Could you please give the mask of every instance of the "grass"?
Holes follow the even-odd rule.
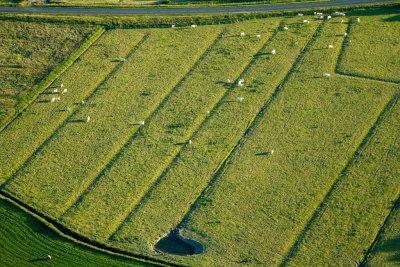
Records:
[[[350,75],[354,75],[395,82],[400,83],[400,58],[392,56],[395,54],[400,54],[400,32],[398,29],[400,26],[400,20],[398,12],[393,12],[392,10],[382,9],[359,14],[355,12],[354,19],[350,25],[349,31],[351,43],[347,42],[342,58],[338,66],[339,71]],[[374,15],[378,12],[383,12],[387,14],[379,16]],[[360,17],[360,22],[356,22],[356,17]]]
[[[119,63],[113,60],[117,57],[125,56],[135,44],[133,43],[140,41],[141,35],[135,32],[124,31],[120,30],[114,30],[106,33],[88,50],[80,57],[78,61],[69,68],[44,92],[24,111],[23,115],[17,118],[6,128],[0,133],[1,137],[0,160],[2,168],[0,170],[0,182],[4,182],[16,173],[30,157],[44,145],[58,127],[68,122],[68,119],[73,113],[75,109],[80,108],[81,102],[91,95],[98,86]],[[60,89],[60,84],[64,84],[65,88],[69,89],[69,93],[60,96],[62,101],[51,103],[51,99],[60,93],[53,94],[51,90]],[[115,43],[116,38],[119,42]]]
[[[221,37],[214,45],[211,50],[170,97],[166,103],[147,121],[139,137],[132,141],[109,171],[99,178],[90,190],[76,206],[62,219],[67,221],[69,225],[78,225],[87,233],[107,239],[140,200],[149,186],[154,182],[163,170],[186,143],[207,116],[207,110],[211,110],[229,91],[229,85],[225,83],[227,78],[234,80],[238,78],[241,72],[252,59],[254,54],[258,51],[271,33],[272,27],[277,26],[278,21],[271,21],[271,26],[265,28],[260,21],[250,23],[235,25],[226,29]],[[245,28],[248,35],[243,38],[238,35]],[[113,203],[108,202],[110,194],[118,196],[113,198]],[[264,35],[259,40],[255,35],[260,32]],[[100,210],[98,207],[100,199],[104,206]],[[87,218],[91,218],[92,224],[88,224]],[[105,189],[114,188],[112,192]],[[127,199],[126,196],[135,196]]]
[[[400,256],[399,252],[400,242],[400,228],[399,224],[400,220],[400,215],[399,201],[392,203],[392,211],[384,225],[383,231],[377,236],[376,242],[364,262],[369,266],[390,266],[388,265],[397,266],[400,262]]]
[[[196,58],[196,53],[190,54],[194,45],[198,45],[197,56],[203,51],[215,36],[206,30],[199,29],[194,31],[180,30],[160,34],[155,31],[137,48],[118,71],[108,78],[99,91],[89,100],[70,118],[68,123],[59,128],[58,132],[46,144],[46,148],[38,152],[25,164],[22,169],[6,187],[6,191],[19,191],[24,188],[29,189],[36,199],[43,199],[39,202],[29,202],[34,206],[45,210],[54,217],[61,215],[70,202],[81,193],[86,184],[90,183],[90,179],[95,177],[102,168],[124,144],[139,127],[138,122],[146,118],[169,91],[194,62]],[[82,119],[88,115],[93,119],[90,123],[82,123]],[[138,32],[127,30],[125,34],[142,35]],[[190,42],[183,43],[189,34],[193,35]],[[64,185],[60,187],[60,175],[64,176]],[[178,68],[174,67],[182,61],[187,63]],[[48,190],[52,190],[52,194],[48,194]],[[159,65],[160,61],[166,65]],[[87,149],[89,146],[96,149]],[[96,156],[99,160],[93,160]],[[114,132],[115,127],[119,130]]]
[[[372,40],[362,32],[376,28],[361,28],[369,24],[393,31],[397,24],[387,20],[395,13],[391,8],[353,12],[340,23],[341,17],[323,21],[308,16],[259,19],[222,25],[158,29],[99,29],[94,41],[58,72],[51,85],[0,133],[0,173],[2,194],[13,198],[31,212],[43,216],[62,232],[98,247],[167,263],[224,266],[244,264],[281,265],[349,265],[358,262],[380,266],[397,262],[398,233],[397,212],[399,192],[398,173],[399,103],[400,87],[393,75],[380,67],[378,55],[364,56],[374,73],[358,69],[355,63]],[[154,244],[175,229],[181,229],[184,236],[198,240],[205,246],[205,253],[193,256],[175,256],[155,251]],[[388,59],[394,40],[384,37],[375,42],[376,49],[385,50],[381,57]],[[65,95],[54,91],[63,83],[68,90]],[[238,79],[244,79],[244,87],[237,86]],[[61,101],[51,102],[52,97],[61,97]],[[310,19],[310,24],[301,23],[303,19]],[[350,27],[349,37],[343,37]],[[394,62],[392,73],[398,70]]]
[[[110,255],[75,243],[61,236],[39,220],[2,198],[0,198],[0,252],[2,256],[0,262],[1,266],[33,266],[37,265],[44,266],[83,266],[121,266],[150,266],[150,264],[145,264],[134,260],[122,259],[119,257]],[[48,254],[53,258],[49,261],[45,259]]]
[[[140,207],[132,213],[121,227],[120,231],[115,234],[114,241],[130,241],[128,246],[138,247],[151,251],[156,242],[175,227],[193,202],[210,180],[218,166],[234,147],[265,102],[270,98],[276,88],[283,80],[302,48],[314,31],[316,26],[297,24],[297,20],[287,20],[283,22],[291,28],[287,31],[282,31],[281,27],[265,48],[258,53],[257,59],[246,71],[241,77],[245,80],[246,85],[242,88],[235,88],[217,108],[213,110],[210,117],[192,138],[194,144],[184,148],[169,167],[160,177],[157,185],[142,202]],[[274,48],[278,49],[277,55],[272,56],[270,52]],[[164,201],[172,204],[173,210],[164,205]],[[240,96],[245,97],[241,103],[236,100]],[[150,212],[149,207],[153,208],[159,212]],[[151,222],[151,225],[146,223],[136,224],[140,221],[145,222]]]
[[[0,34],[2,41],[0,45],[0,130],[6,123],[6,118],[11,116],[18,112],[18,106],[28,98],[30,94],[50,72],[53,69],[59,64],[88,37],[93,28],[79,25],[65,25],[61,24],[0,21]]]

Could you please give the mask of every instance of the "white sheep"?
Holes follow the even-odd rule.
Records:
[[[47,255],[46,258],[47,260],[51,260],[52,259],[51,255]]]
[[[323,77],[329,78],[331,75],[330,73],[323,73]]]
[[[297,16],[303,16],[303,13],[298,13]]]
[[[64,84],[62,82],[60,85],[60,88],[63,88],[64,86]]]
[[[328,46],[329,49],[332,49],[333,47],[332,43],[331,45],[330,43]]]
[[[311,22],[308,20],[303,20],[303,24],[309,24]]]
[[[198,26],[196,24],[192,24],[191,27],[192,28],[196,28]]]
[[[360,22],[360,18],[357,18],[357,22],[359,23]]]
[[[241,37],[245,36],[245,32],[241,32],[240,35]]]
[[[56,98],[54,96],[51,100],[51,102],[55,102],[56,100]]]
[[[64,94],[68,92],[68,89],[66,87],[64,90],[63,88],[62,94]]]
[[[210,111],[208,109],[206,112],[207,115],[210,115]]]
[[[270,154],[274,154],[274,150],[272,149],[270,152]]]
[[[52,93],[56,94],[54,93],[58,93],[58,89],[54,89],[53,88]]]
[[[188,144],[191,145],[193,144],[191,143],[193,143],[191,139],[189,141],[188,139]]]
[[[261,38],[261,34],[257,34],[256,36],[259,40]]]
[[[90,122],[91,118],[92,117],[88,116],[87,115],[86,120],[87,123]]]
[[[328,20],[332,18],[329,14],[326,18],[326,20]]]
[[[171,27],[174,28],[175,28],[175,24],[172,24]]]
[[[344,37],[347,37],[348,35],[346,31],[344,34]]]
[[[318,17],[321,19],[324,19],[324,16],[322,15]]]
[[[244,97],[240,96],[239,96],[236,98],[238,102],[242,102],[244,99]]]
[[[344,23],[344,20],[342,18],[341,23]]]
[[[274,48],[272,51],[271,49],[271,54],[274,55],[276,54],[276,50]]]
[[[146,125],[145,124],[145,121],[141,121],[138,123],[142,126]]]
[[[83,100],[82,99],[81,104],[85,104],[85,101]]]
[[[285,25],[283,28],[283,30],[288,30],[289,28]]]
[[[238,86],[241,87],[244,85],[244,79],[239,79],[237,83]]]

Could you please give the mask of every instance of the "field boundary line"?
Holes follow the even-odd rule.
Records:
[[[208,184],[193,203],[176,227],[176,229],[180,229],[187,228],[193,214],[213,192],[217,186],[232,159],[244,145],[247,139],[257,128],[265,115],[283,90],[286,84],[295,74],[303,62],[303,61],[311,47],[319,36],[326,22],[321,22],[316,29],[311,37],[300,52],[289,70],[281,82],[267,101],[263,105],[258,113],[249,124],[243,135],[221,163]]]
[[[381,125],[390,113],[398,101],[400,97],[400,92],[397,92],[388,102],[382,110],[375,121],[369,129],[367,133],[361,141],[352,155],[342,170],[325,195],[304,226],[295,239],[292,245],[283,258],[279,266],[287,266],[290,260],[297,254],[301,244],[304,240],[307,234],[311,229],[314,224],[320,217],[323,213],[328,203],[331,199],[333,194],[340,184],[344,178],[348,177],[348,172],[353,165],[357,162],[364,151],[379,129]]]
[[[132,207],[130,211],[120,223],[117,227],[109,237],[109,240],[114,240],[116,235],[117,235],[123,226],[125,221],[129,218],[133,217],[136,212],[142,207],[146,204],[148,200],[151,196],[156,188],[164,179],[164,178],[169,171],[179,160],[182,153],[187,149],[187,145],[183,145],[182,147],[172,159],[169,163],[166,164],[164,169],[161,173],[148,188],[147,192],[143,195],[139,201]],[[188,139],[193,139],[200,131],[210,118],[221,105],[225,102],[229,95],[235,87],[240,78],[242,78],[249,70],[259,59],[259,57],[254,57],[253,57],[229,87],[222,96],[219,100],[213,107],[210,111],[210,113],[196,128]],[[261,48],[255,53],[256,55],[265,50],[267,46],[271,43],[273,39],[279,31],[279,29],[282,25],[282,21],[281,21],[269,38],[265,42]]]
[[[21,165],[1,186],[0,184],[0,190],[2,190],[16,178],[18,174],[24,171],[28,164],[34,160],[38,154],[40,154],[45,148],[64,127],[69,123],[70,119],[74,117],[80,110],[82,106],[78,105],[71,114],[66,117],[58,127],[54,130],[52,134],[49,135]],[[108,81],[112,77],[117,73],[124,63],[125,62],[118,62],[115,66],[96,87],[83,101],[87,102],[96,96],[98,92],[102,90],[104,86]],[[147,39],[148,35],[144,35],[138,43],[136,43],[126,56],[129,57],[136,52],[142,43]]]
[[[8,114],[2,119],[0,119],[0,133],[3,131],[16,119],[35,101],[40,94],[44,91],[67,70],[91,47],[92,47],[103,34],[106,31],[104,27],[99,26],[82,42],[80,46],[76,49],[62,62],[58,65],[53,68],[48,75],[41,80],[38,85],[34,87],[34,89],[28,92],[13,109],[12,114]]]
[[[361,267],[367,266],[367,263],[368,259],[371,255],[372,251],[380,240],[382,236],[381,236],[384,232],[386,229],[388,222],[393,215],[393,213],[395,209],[400,207],[400,195],[399,195],[393,205],[385,219],[382,225],[370,246],[369,247],[364,256],[363,259],[359,265]]]
[[[355,25],[354,19],[348,22],[348,25],[346,31],[349,35],[343,39],[338,57],[336,61],[334,72],[339,75],[344,77],[353,78],[357,78],[371,81],[380,82],[398,85],[400,82],[400,80],[371,77],[366,75],[358,74],[354,72],[345,70],[343,64],[344,59],[348,44],[349,44],[349,39],[354,29]]]
[[[159,259],[144,255],[131,252],[101,243],[97,241],[92,240],[66,227],[55,219],[50,217],[39,211],[10,194],[10,193],[0,190],[0,198],[1,198],[11,203],[20,209],[29,214],[41,222],[54,231],[59,235],[73,242],[80,244],[98,251],[117,256],[127,259],[134,259],[140,261],[144,263],[149,263],[160,266],[182,266],[178,264],[167,260]]]
[[[83,200],[86,195],[90,193],[93,188],[95,188],[100,179],[106,175],[108,171],[110,171],[114,165],[119,159],[123,154],[128,147],[133,143],[136,138],[140,136],[142,128],[137,128],[128,139],[121,147],[101,169],[91,182],[87,187],[76,199],[62,214],[60,218],[64,217],[68,213],[74,208]],[[185,74],[183,76],[164,97],[156,108],[155,108],[146,119],[147,121],[161,110],[164,106],[169,99],[175,92],[179,90],[182,85],[191,75],[197,68],[199,64],[200,64],[222,37],[225,31],[221,31],[211,43],[204,51]]]

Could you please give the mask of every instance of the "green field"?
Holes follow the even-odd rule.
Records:
[[[46,75],[57,65],[62,61],[74,50],[79,46],[90,33],[92,28],[78,25],[69,25],[45,23],[30,23],[22,22],[0,21],[0,130],[5,117],[13,115],[17,106],[23,101],[27,101],[28,93],[41,82]]]
[[[354,11],[346,16],[323,20],[310,16],[292,16],[250,20],[231,24],[190,27],[135,29],[98,29],[93,43],[67,68],[17,117],[0,134],[0,181],[2,194],[16,199],[51,222],[99,247],[167,263],[195,266],[272,265],[309,266],[368,264],[372,266],[399,264],[399,238],[398,207],[400,192],[400,97],[400,24],[398,9],[381,9]],[[158,241],[177,228],[184,237],[199,241],[206,250],[198,255],[173,255],[154,248]],[[25,215],[8,204],[1,205],[3,215],[9,210],[16,217]],[[111,258],[109,265],[136,262]],[[88,36],[87,27],[76,31],[82,36]],[[54,255],[59,254],[58,241],[54,246]],[[6,220],[4,226],[19,231]],[[187,242],[181,251],[190,250]],[[7,243],[14,243],[6,235]]]

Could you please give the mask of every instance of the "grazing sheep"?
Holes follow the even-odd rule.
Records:
[[[52,259],[51,255],[47,255],[46,258],[47,260],[51,260]]]
[[[138,123],[142,126],[146,125],[145,124],[145,121],[141,121]]]
[[[82,99],[81,104],[85,104],[85,101],[83,100]]]
[[[51,102],[55,102],[56,100],[56,98],[54,96],[51,100]]]
[[[303,16],[303,13],[298,13],[297,16]]]
[[[231,83],[231,79],[229,77],[227,80],[227,83]]]
[[[206,114],[209,115],[210,113],[209,109],[208,111],[207,109]]]
[[[285,25],[283,28],[283,30],[288,30],[289,28]]]
[[[91,118],[92,117],[88,116],[87,115],[86,120],[87,123],[90,122]]]
[[[191,139],[189,141],[188,139],[188,144],[191,145],[193,144],[191,143],[193,143]]]
[[[62,92],[62,94],[64,94],[68,92],[68,89],[65,88]]]
[[[261,38],[261,34],[257,34],[256,37],[260,39]]]
[[[344,37],[347,37],[348,35],[346,31],[344,34]]]
[[[308,20],[303,20],[303,24],[309,24],[311,22]]]
[[[328,20],[332,18],[329,14],[326,18],[326,20]]]
[[[245,36],[245,32],[241,32],[240,35],[241,37]]]
[[[276,54],[276,50],[274,48],[271,52],[272,55],[275,55]]]
[[[341,23],[344,23],[344,20],[342,18]]]
[[[357,18],[357,22],[359,23],[360,22],[360,18]]]
[[[241,87],[244,85],[244,79],[239,79],[237,83],[238,86]]]
[[[337,11],[333,13],[333,15],[338,16],[345,16],[345,13],[343,12],[339,12]]]
[[[196,24],[192,24],[191,27],[192,28],[196,28],[198,26]]]
[[[54,89],[53,88],[52,93],[56,94],[54,93],[58,93],[58,89]]]
[[[238,102],[242,102],[244,99],[244,97],[240,96],[239,96],[236,98]]]
[[[327,48],[332,49],[333,47],[333,45],[331,44],[327,46],[329,47]]]
[[[271,155],[274,154],[274,150],[272,149],[270,152]]]
[[[175,28],[175,24],[172,24],[171,27],[174,28]]]
[[[62,82],[60,85],[60,88],[63,88],[64,86],[64,84]]]
[[[322,15],[318,17],[321,19],[324,19],[324,16]]]
[[[323,73],[323,77],[328,78],[332,75],[329,73]]]

